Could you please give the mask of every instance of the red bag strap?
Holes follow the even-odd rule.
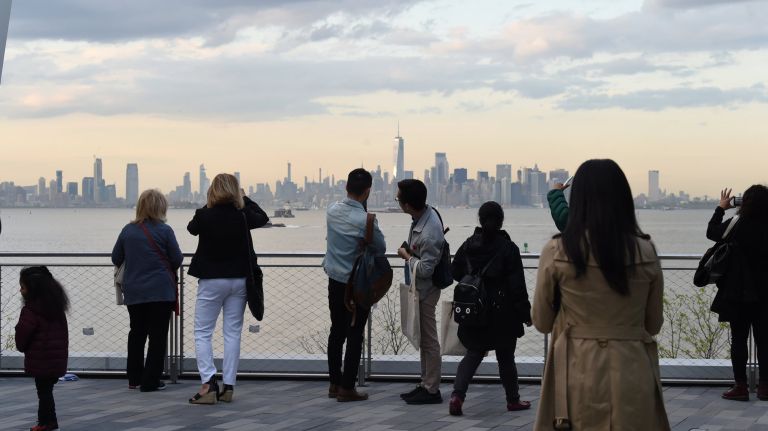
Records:
[[[176,282],[177,277],[175,271],[173,271],[172,267],[166,255],[159,247],[154,240],[151,234],[146,226],[142,223],[137,223],[144,233],[150,245],[163,263],[166,269],[170,274],[172,278],[174,286],[175,286],[177,299],[176,300],[175,311],[178,316],[179,313],[178,290],[178,286]]]

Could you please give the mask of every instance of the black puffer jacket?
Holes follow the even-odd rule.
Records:
[[[490,301],[491,311],[488,327],[474,327],[459,326],[458,336],[463,345],[471,350],[483,351],[508,346],[524,335],[523,323],[531,320],[530,308],[521,256],[518,248],[505,231],[497,231],[490,238],[484,239],[482,228],[476,228],[474,234],[465,241],[456,253],[452,265],[454,279],[460,281],[467,273],[467,258],[474,272],[480,271],[498,253],[500,254],[486,271],[483,284]]]

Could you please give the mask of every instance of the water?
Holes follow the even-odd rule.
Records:
[[[321,358],[328,327],[326,276],[319,267],[289,268],[265,267],[266,316],[264,322],[257,322],[247,314],[243,334],[243,357],[290,358],[297,354],[310,354]],[[0,239],[0,252],[110,252],[121,229],[134,215],[130,209],[3,209],[0,213],[3,229]],[[68,289],[72,302],[70,317],[70,351],[84,356],[123,356],[127,330],[127,314],[124,308],[114,304],[111,269],[105,259],[97,259],[98,263],[108,266],[59,266],[51,269]],[[713,244],[705,238],[706,225],[713,212],[706,210],[686,210],[664,211],[642,210],[637,213],[642,229],[653,237],[661,254],[700,254]],[[325,211],[299,211],[293,219],[272,219],[276,223],[286,223],[285,227],[253,230],[257,252],[325,252]],[[547,209],[508,209],[506,215],[505,228],[523,251],[526,243],[530,252],[537,253],[556,231]],[[3,291],[1,300],[3,320],[0,324],[0,353],[13,356],[12,333],[20,302],[16,283],[19,267],[8,265],[25,259],[0,258]],[[398,269],[390,300],[382,301],[378,310],[374,312],[374,353],[388,355],[395,353],[383,343],[393,335],[384,328],[399,328],[398,285],[403,272]],[[445,209],[440,212],[450,230],[447,237],[454,251],[476,226],[476,209]],[[382,213],[377,215],[388,244],[388,251],[393,253],[407,236],[411,220],[403,213]],[[174,229],[182,251],[192,253],[198,240],[185,230],[195,210],[179,209],[168,212],[168,223]],[[193,277],[186,277],[185,320],[182,330],[185,341],[185,357],[194,357],[193,328],[196,282]],[[669,270],[664,273],[668,292],[691,294],[691,271]],[[543,336],[529,329],[518,345],[518,356],[540,357],[543,348]],[[528,292],[532,297],[536,274],[536,269],[526,269]],[[221,351],[221,336],[216,336],[213,345],[218,356]],[[451,300],[449,288],[442,296],[442,300]],[[399,353],[414,354],[413,349],[405,347]],[[250,326],[257,323],[260,331],[250,331]],[[286,260],[273,259],[272,263],[285,264]],[[76,259],[69,263],[82,264],[84,259]],[[310,259],[313,266],[319,263],[319,259]],[[309,261],[296,262],[307,266]],[[271,263],[267,258],[260,263]]]
[[[0,252],[110,252],[121,229],[135,215],[131,209],[3,209],[0,213],[3,231],[0,237]],[[705,238],[706,225],[713,212],[709,210],[675,210],[671,211],[641,210],[637,213],[641,228],[652,236],[660,254],[694,253],[703,253],[712,243]],[[295,218],[289,219],[272,218],[273,222],[286,223],[286,228],[260,229],[253,232],[257,252],[325,252],[325,211],[298,211]],[[527,242],[529,252],[539,252],[548,239],[557,232],[547,209],[507,209],[504,227],[522,250]],[[450,229],[447,238],[455,250],[465,238],[471,234],[477,223],[475,209],[445,209],[440,212]],[[393,253],[407,236],[411,218],[401,213],[379,213],[378,220],[387,240],[388,251]],[[195,210],[175,209],[168,212],[168,223],[174,230],[183,252],[194,252],[198,240],[185,230]]]

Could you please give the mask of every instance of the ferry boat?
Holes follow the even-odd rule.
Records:
[[[274,210],[274,214],[273,217],[276,218],[294,218],[295,216],[292,212],[291,208],[282,208]]]

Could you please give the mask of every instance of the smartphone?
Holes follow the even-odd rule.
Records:
[[[731,205],[735,207],[740,207],[742,204],[742,197],[740,196],[735,196],[731,198]]]
[[[570,176],[563,184],[565,186],[569,186],[572,182],[574,178],[574,176]]]
[[[405,241],[401,244],[401,248],[404,248],[410,255],[411,251],[409,244]]]

